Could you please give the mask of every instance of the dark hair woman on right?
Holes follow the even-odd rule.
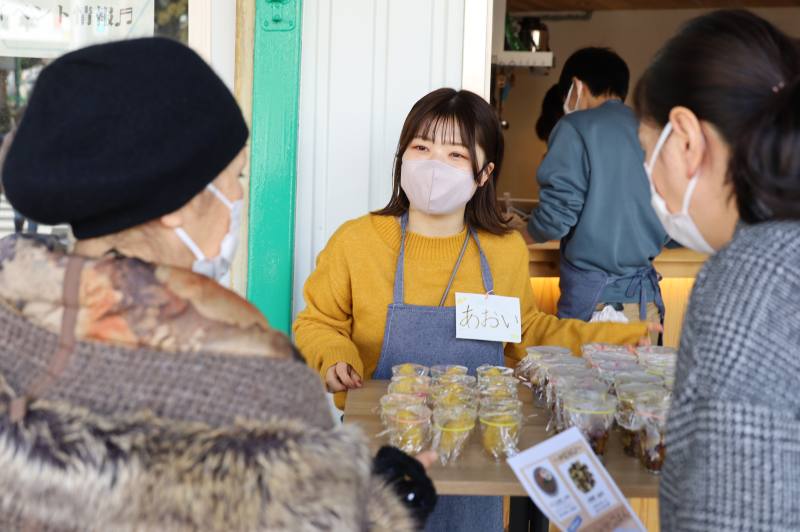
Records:
[[[800,382],[800,206],[800,51],[797,42],[766,21],[748,11],[718,11],[693,20],[665,45],[641,79],[635,93],[635,105],[641,119],[640,138],[645,149],[654,208],[670,236],[687,247],[714,253],[696,279],[683,331],[673,403],[667,426],[667,456],[660,490],[661,530],[800,530],[800,396],[796,391]]]

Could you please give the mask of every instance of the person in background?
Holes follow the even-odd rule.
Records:
[[[597,341],[621,344],[636,343],[649,333],[647,324],[589,324],[575,320],[562,320],[537,310],[529,277],[529,253],[520,235],[508,227],[496,201],[496,184],[502,167],[504,146],[501,127],[494,109],[484,99],[468,91],[439,89],[423,97],[413,106],[403,125],[394,162],[393,193],[386,208],[348,222],[338,229],[318,257],[316,268],[304,285],[306,308],[298,315],[293,328],[299,349],[335,395],[336,406],[343,409],[346,390],[361,387],[364,379],[390,379],[394,365],[410,362],[428,365],[461,364],[473,371],[482,364],[503,365],[506,357],[513,362],[523,358],[529,345],[561,345],[578,353],[582,344]],[[485,295],[489,293],[519,299],[521,343],[456,338],[455,292]],[[429,531],[498,532],[504,526],[501,497],[441,497],[427,525]]]
[[[628,93],[629,71],[623,59],[611,50],[602,48],[584,48],[574,53],[564,64],[559,83],[565,97],[563,107],[565,114],[551,133],[547,153],[538,170],[539,204],[529,219],[527,229],[534,242],[561,240],[559,318],[610,321],[646,320],[663,323],[664,309],[659,286],[659,276],[651,263],[668,240],[650,204],[643,154],[637,138],[638,123],[632,110],[623,104]]]
[[[165,530],[176,531],[339,530],[418,530],[435,503],[436,493],[420,462],[392,448],[383,448],[373,460],[362,433],[349,427],[335,427],[318,377],[304,362],[286,336],[272,328],[255,307],[220,284],[234,257],[243,192],[239,177],[246,160],[247,125],[231,93],[198,54],[178,42],[154,37],[94,46],[61,56],[42,71],[3,166],[4,184],[11,203],[25,215],[49,224],[70,224],[78,242],[70,253],[49,236],[11,235],[0,243],[0,530]]]
[[[23,106],[15,113],[13,122],[10,131],[5,135],[3,137],[2,147],[0,147],[0,160],[3,160],[7,152],[14,137],[15,130],[23,117],[25,108]],[[26,220],[28,222],[28,234],[34,234],[38,233],[38,225],[35,221],[28,219],[17,210],[13,208],[14,216],[14,227],[15,233],[20,233],[23,231]],[[0,181],[2,178],[0,174]]]
[[[800,155],[800,50],[795,42],[767,21],[747,11],[719,11],[692,20],[660,50],[637,86],[634,103],[641,120],[640,137],[647,154],[653,207],[671,237],[690,249],[715,252],[696,278],[682,332],[673,401],[667,424],[666,457],[660,489],[661,529],[667,532],[698,530],[759,531],[800,530],[800,332]]]
[[[535,126],[537,137],[546,143],[549,141],[550,134],[558,122],[564,115],[563,105],[564,97],[560,84],[556,83],[547,91],[543,99],[540,114]]]

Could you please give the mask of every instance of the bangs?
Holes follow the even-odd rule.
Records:
[[[415,138],[419,138],[433,142],[437,141],[443,144],[466,146],[471,151],[474,145],[474,129],[470,130],[470,128],[465,124],[463,119],[458,118],[454,112],[439,112],[434,111],[422,117],[414,135]]]

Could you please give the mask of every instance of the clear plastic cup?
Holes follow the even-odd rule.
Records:
[[[644,384],[649,384],[655,386],[664,386],[664,381],[662,377],[647,372],[642,369],[638,369],[633,371],[620,372],[614,376],[614,389],[620,386],[633,383]]]
[[[437,453],[442,464],[447,465],[457,461],[476,423],[477,411],[474,406],[458,406],[449,408],[436,408],[433,414],[432,447]]]
[[[639,432],[643,426],[636,411],[637,405],[644,402],[657,400],[665,398],[668,392],[660,383],[631,382],[617,385],[617,411],[615,418],[620,431],[624,454],[633,457],[639,456]]]
[[[585,361],[571,355],[567,356],[557,355],[551,355],[543,358],[540,362],[536,370],[531,377],[531,387],[534,397],[534,402],[537,406],[544,407],[547,405],[547,394],[548,374],[552,367],[567,366],[586,368]]]
[[[476,403],[478,394],[477,390],[473,385],[468,382],[454,382],[436,383],[431,389],[430,398],[434,407],[447,407],[464,406]]]
[[[448,376],[467,375],[469,370],[466,366],[460,365],[435,365],[430,368],[430,374],[434,382],[438,382],[443,376]]]
[[[640,460],[647,471],[656,474],[660,474],[665,459],[666,451],[665,443],[666,421],[669,405],[668,397],[656,400],[647,401],[637,404],[636,411],[641,423],[641,428],[639,432]]]
[[[419,395],[405,394],[390,393],[381,397],[379,404],[380,417],[385,427],[388,428],[388,420],[394,417],[397,410],[404,407],[416,405],[425,406],[425,398]]]
[[[479,383],[478,389],[482,398],[499,399],[518,399],[518,394],[519,382],[516,378],[509,376],[497,376],[495,377],[484,377]]]
[[[604,457],[606,451],[611,429],[615,420],[616,406],[616,399],[611,395],[582,390],[567,394],[564,398],[564,407],[566,426],[571,427],[577,427],[583,434],[596,454],[600,457]]]
[[[590,343],[582,345],[581,352],[583,356],[584,356],[599,352],[604,352],[608,353],[612,352],[621,353],[630,353],[626,346],[603,343]]]
[[[413,455],[420,453],[427,445],[430,439],[431,417],[431,410],[423,405],[412,405],[396,409],[392,417],[387,420],[389,436],[391,445],[396,447],[408,454]]]
[[[569,426],[567,422],[564,407],[564,399],[568,394],[582,392],[595,394],[602,396],[609,394],[609,386],[594,374],[590,373],[586,375],[566,375],[554,378],[551,382],[554,386],[553,401],[550,419],[546,427],[546,430],[557,434],[566,430]]]
[[[536,355],[543,356],[554,355],[567,357],[568,356],[570,357],[574,355],[570,349],[558,346],[531,346],[526,348],[526,353],[529,355]]]
[[[499,377],[504,376],[513,377],[514,373],[514,369],[503,366],[483,365],[476,368],[477,379],[479,384],[483,379],[491,377]]]
[[[479,413],[484,411],[489,412],[497,412],[502,411],[520,414],[522,413],[522,402],[517,399],[502,399],[482,398],[480,401]]]
[[[494,408],[487,405],[482,406],[479,417],[482,438],[482,442],[485,452],[497,460],[516,455],[519,451],[518,446],[522,417],[521,412],[506,408]]]
[[[388,388],[388,393],[395,393],[417,395],[424,397],[428,396],[431,382],[430,377],[422,376],[399,376],[397,377],[393,377]]]
[[[471,375],[453,374],[448,375],[442,375],[432,382],[435,385],[457,384],[477,388],[477,378]]]
[[[405,363],[403,364],[392,366],[392,373],[393,377],[404,377],[423,376],[427,376],[430,370],[427,366],[413,363]]]

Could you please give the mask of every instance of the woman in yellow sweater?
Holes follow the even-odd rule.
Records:
[[[514,361],[524,356],[526,345],[561,345],[576,351],[585,342],[636,343],[647,335],[648,324],[591,324],[575,320],[560,320],[537,310],[529,278],[529,252],[521,236],[509,229],[496,203],[496,185],[503,158],[503,135],[494,111],[486,101],[471,92],[441,89],[428,94],[414,105],[403,126],[394,165],[394,188],[390,203],[381,211],[347,222],[336,232],[318,258],[317,267],[306,283],[304,293],[307,306],[294,323],[295,341],[309,364],[319,372],[340,409],[344,406],[344,391],[362,386],[362,378],[390,378],[392,365],[407,362],[427,364],[463,364],[473,369],[482,363],[503,364],[504,356]],[[520,299],[522,343],[456,339],[455,292],[501,295]],[[502,507],[498,500],[491,501],[491,511],[473,497],[469,504],[449,508],[445,496],[429,522],[427,530],[502,530]]]

